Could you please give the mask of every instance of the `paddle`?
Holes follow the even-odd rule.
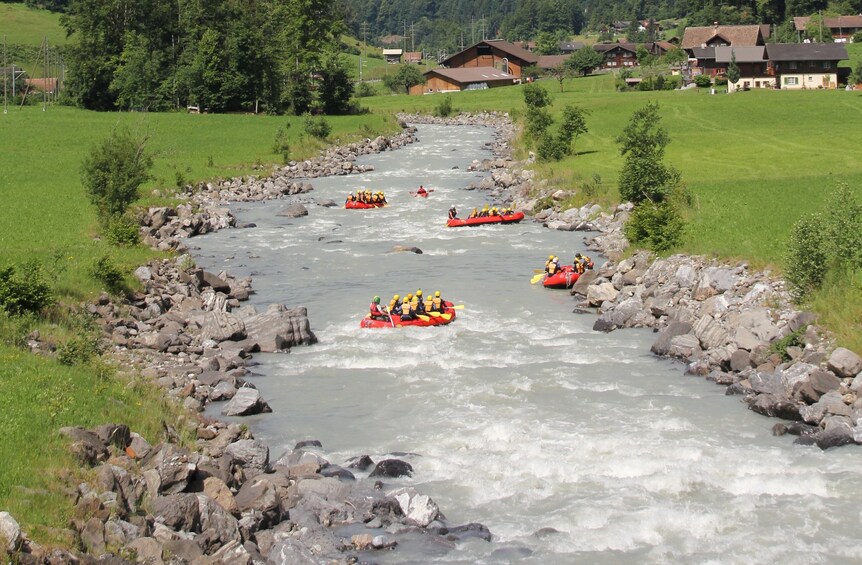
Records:
[[[391,314],[388,310],[388,307],[385,306],[381,308],[381,312],[382,311],[388,315],[390,323],[394,329],[395,325]]]
[[[416,317],[421,320],[422,320],[426,322],[430,321],[430,317],[425,315],[418,314]]]
[[[542,274],[537,274],[532,277],[530,282],[532,283],[530,284],[535,284],[537,283],[545,277],[544,273],[540,273]]]
[[[533,272],[536,273],[544,273],[545,271],[545,269],[533,269]]]
[[[460,305],[454,305],[450,308],[458,310],[462,310],[464,309],[464,305],[462,304]]]
[[[442,318],[447,321],[451,319],[452,315],[448,313],[433,312],[429,312],[428,314],[433,317],[438,317]]]

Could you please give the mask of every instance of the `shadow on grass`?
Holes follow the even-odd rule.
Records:
[[[599,152],[596,150],[588,150],[590,151],[575,152],[574,155],[575,157],[592,154]]]

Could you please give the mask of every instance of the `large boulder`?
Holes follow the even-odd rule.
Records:
[[[407,487],[398,489],[389,494],[389,497],[394,498],[398,503],[402,511],[408,522],[423,528],[427,526],[437,518],[439,514],[439,507],[429,496],[418,493],[413,487]]]
[[[245,482],[236,495],[235,499],[239,509],[243,514],[252,511],[258,521],[257,525],[258,529],[267,529],[277,524],[281,521],[283,514],[282,502],[275,485],[269,480],[260,476]]]
[[[277,352],[286,350],[296,345],[309,345],[317,342],[317,338],[311,331],[306,308],[300,307],[290,309],[280,304],[271,304],[264,313],[252,315],[244,320],[247,333],[250,339],[256,342],[262,352]]]
[[[607,301],[614,301],[620,293],[610,282],[604,282],[597,285],[592,285],[588,287],[586,298],[588,302],[591,306],[598,306]]]
[[[837,348],[832,354],[828,361],[828,368],[841,377],[854,377],[862,372],[862,357],[851,351],[845,348]]]
[[[238,465],[244,468],[247,477],[253,474],[259,474],[265,472],[269,465],[269,449],[266,443],[259,440],[249,439],[242,439],[227,446],[224,451],[225,457],[229,460],[231,465]],[[249,473],[249,471],[254,471],[254,473]]]
[[[301,203],[295,203],[288,206],[278,213],[277,216],[294,218],[297,217],[307,216],[308,212],[307,208]]]
[[[230,292],[230,286],[228,282],[221,278],[219,276],[204,270],[197,270],[194,274],[201,288],[206,287],[211,287],[216,292],[221,292],[226,294]]]
[[[0,514],[0,543],[4,544],[0,548],[12,553],[16,552],[20,547],[23,542],[23,535],[19,525],[9,512],[3,511]]]
[[[248,387],[240,387],[232,398],[228,403],[221,413],[227,416],[244,416],[262,413],[268,413],[272,411],[268,404],[264,401],[260,394],[256,389]]]
[[[692,328],[691,324],[687,322],[680,322],[676,321],[670,323],[665,329],[661,331],[658,337],[651,347],[651,351],[655,354],[661,356],[666,356],[670,354],[670,350],[671,340],[675,337],[681,335],[689,334]]]
[[[200,532],[200,507],[197,495],[192,493],[180,493],[157,497],[153,502],[151,513],[156,520],[174,531]]]
[[[242,320],[237,316],[228,312],[222,311],[212,311],[207,313],[201,333],[201,339],[204,340],[210,339],[217,342],[243,340],[246,336],[246,327]]]
[[[412,476],[413,472],[412,466],[407,462],[395,459],[386,459],[377,463],[375,467],[369,476],[372,477],[384,477],[395,478],[403,476]]]

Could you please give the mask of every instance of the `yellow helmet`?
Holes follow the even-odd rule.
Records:
[[[400,299],[400,295],[396,294],[393,296],[393,300],[397,300],[396,301]]]
[[[412,293],[408,293],[406,296],[406,297],[408,300],[412,298],[413,297]]]
[[[422,296],[423,293],[421,289],[419,289],[418,291],[417,289],[416,296]]]
[[[483,210],[487,210],[489,207],[488,203],[487,205],[486,203],[483,207]]]
[[[552,254],[548,256],[548,260],[553,260],[554,256],[553,254]]]
[[[435,297],[440,297],[440,291],[435,291]]]

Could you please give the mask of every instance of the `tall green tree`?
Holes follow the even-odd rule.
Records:
[[[663,163],[665,149],[670,141],[668,133],[660,124],[659,105],[655,102],[651,102],[635,111],[626,127],[616,140],[620,148],[620,153],[624,158],[624,164],[619,177],[619,189],[622,199],[637,204],[644,201],[660,202],[669,197],[680,178],[679,171]]]
[[[589,46],[586,46],[574,52],[565,62],[566,66],[572,69],[573,73],[585,76],[602,63],[603,59],[602,55]]]
[[[728,66],[727,73],[727,78],[729,82],[735,86],[741,77],[741,73],[736,61],[735,51],[731,50],[731,60]]]
[[[425,78],[418,66],[411,64],[404,64],[399,67],[396,73],[387,75],[384,79],[384,84],[394,92],[403,92],[409,95],[410,88],[427,82]]]

